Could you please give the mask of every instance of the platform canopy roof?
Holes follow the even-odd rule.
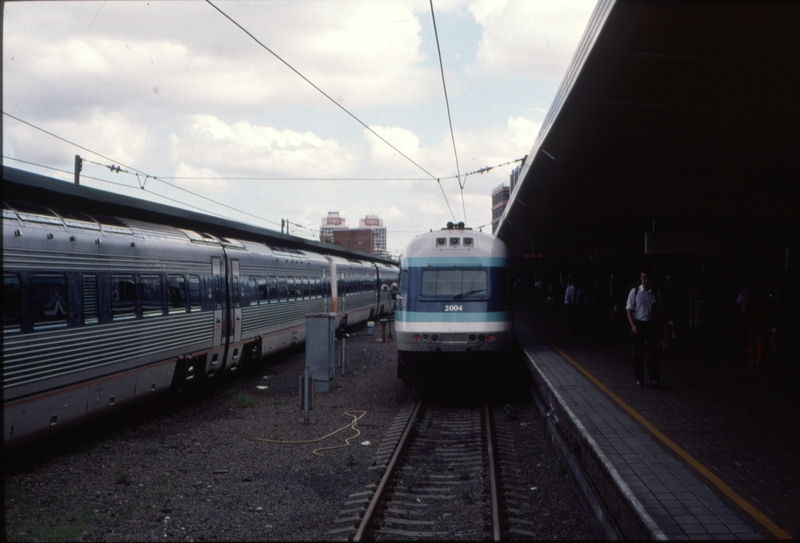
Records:
[[[646,231],[711,234],[735,243],[753,232],[785,244],[797,227],[800,196],[800,2],[740,1],[600,0],[528,158],[497,232],[518,253],[612,253],[624,244],[636,243]]]

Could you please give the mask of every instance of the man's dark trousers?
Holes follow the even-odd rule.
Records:
[[[660,321],[644,321],[634,320],[639,333],[635,334],[631,331],[632,347],[632,360],[636,378],[637,381],[644,383],[643,367],[645,357],[647,360],[648,372],[651,382],[660,383],[660,376],[657,361],[657,353],[658,343],[662,334],[662,329]]]

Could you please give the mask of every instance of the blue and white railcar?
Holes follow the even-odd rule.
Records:
[[[507,286],[508,254],[505,244],[494,236],[448,223],[448,228],[418,236],[404,249],[400,259],[400,282],[395,311],[399,368],[398,375],[404,376],[413,364],[418,364],[421,353],[501,351],[510,348],[513,342],[513,324]],[[431,363],[429,356],[425,363]]]

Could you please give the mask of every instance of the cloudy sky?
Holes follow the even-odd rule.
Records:
[[[85,158],[81,184],[200,211],[279,231],[282,217],[292,222],[291,234],[318,238],[321,220],[330,210],[338,210],[352,228],[367,214],[379,214],[388,230],[388,250],[397,255],[411,238],[455,219],[475,228],[491,222],[491,190],[508,180],[515,162],[530,150],[596,2],[592,0],[432,0],[453,129],[451,137],[430,0],[358,0],[152,1],[4,2],[3,25],[3,164],[71,181],[75,154]],[[111,173],[112,163],[129,172]],[[490,166],[487,173],[465,175]]]

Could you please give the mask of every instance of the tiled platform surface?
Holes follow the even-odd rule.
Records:
[[[636,388],[627,345],[623,334],[610,341],[607,332],[589,326],[579,339],[569,335],[564,318],[556,311],[518,309],[517,336],[525,352],[553,432],[559,434],[562,450],[571,468],[583,474],[583,484],[607,537],[667,539],[768,539],[800,537],[800,414],[798,409],[796,368],[786,368],[786,361],[756,368],[719,356],[712,361],[688,348],[660,359],[663,389]],[[704,468],[722,483],[726,491],[701,472]],[[693,465],[676,451],[683,451],[698,463]],[[569,361],[574,362],[596,379],[596,383]]]

